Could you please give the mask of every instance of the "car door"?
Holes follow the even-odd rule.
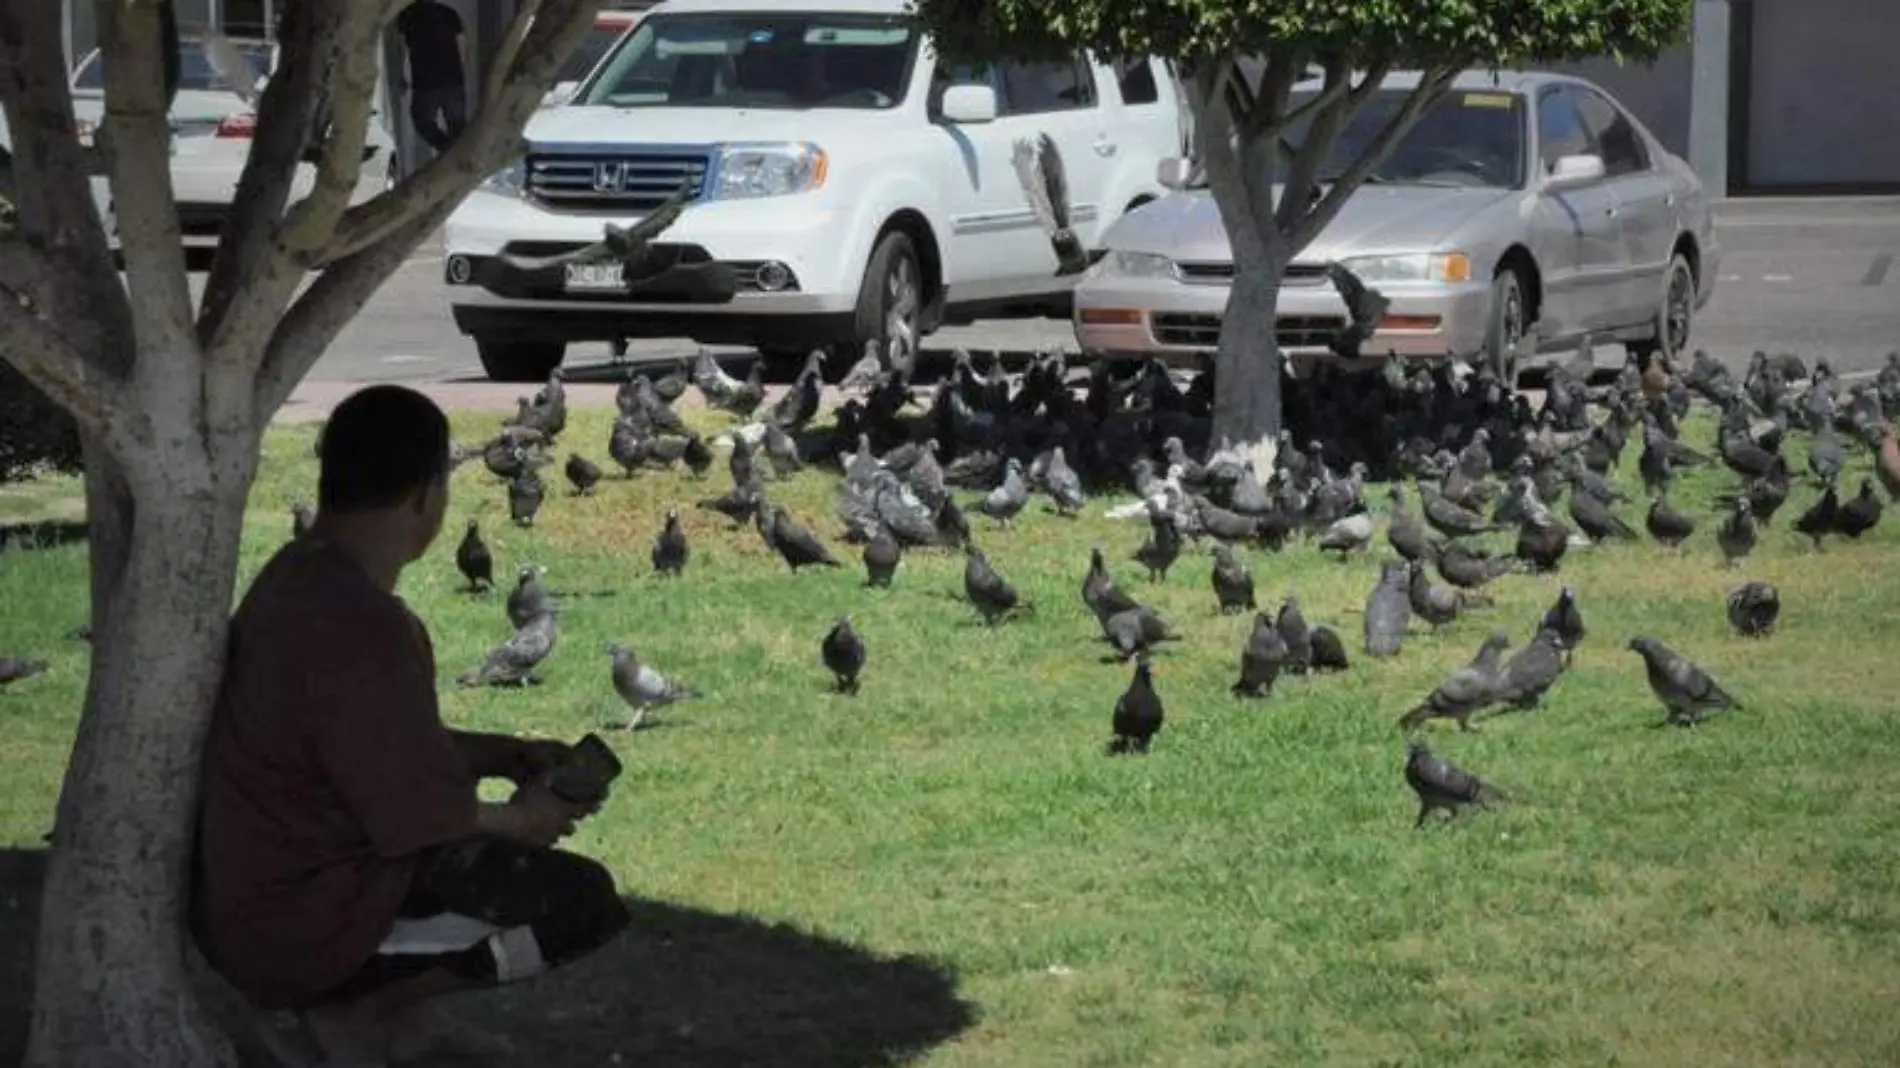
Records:
[[[1012,143],[1020,136],[1034,136],[1025,121],[1008,115],[1000,72],[994,64],[937,65],[931,79],[927,109],[936,135],[937,166],[942,209],[950,224],[950,233],[944,245],[944,271],[949,300],[956,302],[993,299],[1021,289],[1012,279],[1023,274],[1022,263],[1040,254],[1054,261],[1047,238],[1035,224],[1011,161]],[[994,122],[956,125],[941,117],[943,93],[953,85],[987,85],[997,94],[998,114]]]
[[[1099,85],[1115,85],[1117,101],[1105,116],[1109,149],[1103,178],[1102,209],[1094,226],[1081,234],[1086,245],[1100,248],[1102,233],[1125,211],[1132,200],[1154,184],[1155,164],[1166,157],[1183,155],[1177,101],[1163,86],[1172,87],[1171,74],[1160,60],[1143,57],[1096,65]]]
[[[1610,329],[1617,325],[1623,309],[1624,255],[1618,205],[1607,177],[1584,185],[1540,191],[1533,222],[1543,287],[1539,335],[1547,342]],[[1566,85],[1543,86],[1537,97],[1538,154],[1538,183],[1548,180],[1560,158],[1599,152]]]
[[[1014,137],[1036,138],[1046,133],[1058,147],[1067,182],[1071,224],[1086,245],[1096,237],[1109,161],[1121,146],[1114,131],[1110,131],[1091,61],[1079,54],[1064,62],[1006,62],[1000,66],[1004,87],[1004,105]],[[1053,249],[1031,215],[1019,182],[1012,182],[1024,223],[1037,238],[1035,251],[1019,263],[1018,281],[1035,283],[1026,292],[1046,291],[1061,288],[1054,276],[1058,266]]]
[[[1571,87],[1578,111],[1605,162],[1607,183],[1616,202],[1621,225],[1624,265],[1617,325],[1636,325],[1654,321],[1663,302],[1664,277],[1672,255],[1676,233],[1675,195],[1667,177],[1656,164],[1644,137],[1627,113],[1602,93],[1586,86]]]

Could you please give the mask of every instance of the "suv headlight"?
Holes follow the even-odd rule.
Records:
[[[1118,278],[1176,278],[1173,262],[1169,257],[1151,253],[1124,251],[1109,251],[1085,272],[1085,277],[1093,279]]]
[[[798,194],[817,189],[824,184],[828,167],[828,157],[820,147],[808,142],[742,143],[719,146],[703,199],[741,199]]]
[[[1348,258],[1340,263],[1366,284],[1414,282],[1463,283],[1471,279],[1471,260],[1464,252],[1448,252]]]
[[[491,175],[481,182],[479,188],[484,191],[506,196],[522,196],[525,187],[526,169],[526,160],[521,160]]]

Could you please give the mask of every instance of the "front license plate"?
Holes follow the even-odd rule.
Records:
[[[625,290],[622,274],[623,266],[617,262],[601,264],[565,264],[565,288],[570,291],[621,292]]]

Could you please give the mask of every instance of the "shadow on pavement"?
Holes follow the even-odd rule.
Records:
[[[779,1068],[872,1068],[903,1062],[962,1033],[976,1021],[975,1007],[958,996],[955,976],[941,966],[916,958],[879,956],[861,947],[743,915],[717,914],[667,902],[628,898],[633,924],[619,940],[590,958],[530,983],[455,999],[450,1011],[510,1039],[541,1068],[653,1064],[682,1068],[765,1064]],[[0,849],[0,1064],[18,1063],[24,1051],[31,1004],[33,954],[47,850]],[[246,1036],[236,1036],[246,1065],[270,1063]],[[214,990],[208,1003],[229,1012]]]

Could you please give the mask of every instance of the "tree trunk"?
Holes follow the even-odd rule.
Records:
[[[1276,341],[1277,300],[1284,267],[1271,263],[1236,256],[1236,267],[1221,325],[1215,363],[1217,387],[1214,408],[1213,439],[1217,444],[1224,440],[1246,455],[1263,481],[1272,473],[1282,422],[1282,360]]]
[[[203,439],[190,434],[159,443],[129,471],[90,449],[87,479],[94,581],[93,654],[85,710],[61,793],[39,929],[29,1068],[111,1068],[162,1065],[190,1068],[233,1063],[230,1047],[200,1009],[186,971],[184,932],[196,798],[195,784],[202,742],[220,678],[245,505],[258,453],[255,433]]]

